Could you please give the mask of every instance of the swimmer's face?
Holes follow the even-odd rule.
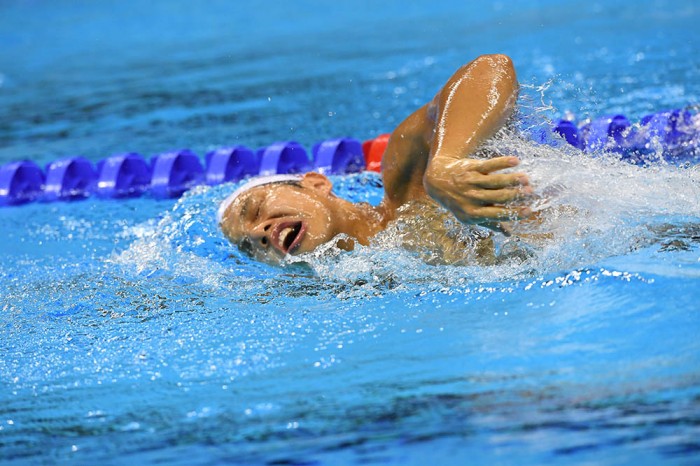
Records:
[[[279,183],[255,187],[237,197],[224,214],[221,225],[224,233],[243,252],[260,261],[277,263],[287,254],[294,255],[311,251],[320,245],[327,242],[339,233],[333,207],[330,181],[325,176],[315,173],[306,174],[298,183]]]

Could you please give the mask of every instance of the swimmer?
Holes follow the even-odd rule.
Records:
[[[430,101],[405,119],[392,133],[382,161],[382,174],[385,192],[383,200],[378,206],[351,202],[333,195],[331,181],[322,174],[286,175],[256,179],[244,185],[226,199],[219,208],[218,219],[224,235],[243,252],[258,260],[277,263],[286,256],[306,253],[336,238],[339,249],[352,250],[355,242],[365,246],[391,223],[412,211],[403,207],[415,201],[439,204],[463,224],[480,226],[509,235],[508,221],[531,217],[528,200],[532,191],[525,173],[501,172],[519,165],[518,157],[497,155],[487,158],[473,158],[480,146],[498,131],[513,114],[518,92],[518,86],[511,58],[499,54],[481,56],[460,68]]]

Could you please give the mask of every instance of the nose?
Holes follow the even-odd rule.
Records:
[[[252,229],[251,234],[252,239],[264,249],[266,249],[270,244],[269,233],[273,224],[269,221],[261,223]]]

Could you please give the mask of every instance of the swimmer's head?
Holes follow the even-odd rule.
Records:
[[[308,173],[302,176],[269,177],[254,180],[241,187],[221,204],[218,214],[219,224],[227,238],[243,252],[258,260],[276,263],[288,254],[295,255],[311,251],[342,233],[357,237],[358,226],[362,228],[362,215],[355,205],[332,194],[332,185],[329,179],[318,173]]]

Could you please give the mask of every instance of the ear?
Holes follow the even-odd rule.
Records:
[[[315,172],[309,172],[304,175],[301,181],[301,185],[306,188],[311,189],[317,190],[326,195],[330,194],[332,187],[332,183],[327,177],[322,174]]]

